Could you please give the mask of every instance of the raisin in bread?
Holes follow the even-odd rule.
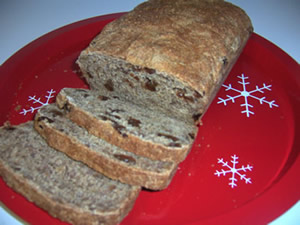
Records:
[[[0,128],[0,174],[6,183],[11,187],[31,201],[48,212],[53,216],[73,224],[102,224],[117,224],[125,217],[132,207],[140,191],[140,187],[124,184],[110,179],[84,165],[83,163],[72,160],[63,153],[57,151],[48,146],[42,137],[34,130],[32,121],[13,127],[4,127]]]
[[[142,186],[148,189],[155,190],[160,190],[166,188],[170,182],[177,168],[177,164],[176,163],[157,160],[152,160],[148,158],[138,156],[132,153],[110,144],[104,140],[88,133],[85,129],[80,127],[65,116],[63,110],[59,110],[53,103],[40,109],[36,115],[35,120],[35,128],[47,141],[50,146],[65,153],[75,160],[81,161],[97,171],[109,177],[131,185]]]
[[[144,108],[134,104],[130,104],[117,98],[98,95],[99,93],[84,89],[63,88],[57,96],[56,102],[60,109],[64,109],[67,117],[79,125],[87,129],[92,134],[103,139],[112,144],[141,156],[147,157],[155,160],[170,161],[177,163],[183,161],[190,149],[197,131],[197,127],[193,124],[185,123],[166,116],[157,111],[153,111],[150,109]]]
[[[253,30],[250,19],[243,10],[232,4],[221,0],[149,0],[139,5],[132,11],[107,25],[102,31],[79,56],[77,62],[90,87],[99,91],[99,94],[116,96],[146,107],[161,111],[169,116],[197,123],[206,110],[240,54]]]

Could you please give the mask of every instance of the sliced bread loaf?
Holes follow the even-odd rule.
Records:
[[[63,153],[57,151],[48,146],[42,137],[34,130],[32,121],[13,127],[0,127],[0,174],[6,183],[11,187],[31,201],[48,212],[53,216],[73,224],[87,224],[99,225],[110,224],[110,225],[119,223],[128,213],[131,209],[140,191],[140,187],[124,184],[110,179],[84,165],[83,163],[72,160]]]
[[[221,0],[149,0],[139,5],[132,11],[107,25],[82,53],[77,61],[90,87],[97,90],[104,95],[113,95],[146,107],[161,111],[170,116],[184,120],[197,122],[206,110],[240,54],[253,30],[250,20],[244,11],[231,3]]]
[[[84,89],[63,88],[57,96],[56,102],[60,109],[64,109],[67,117],[79,125],[87,129],[90,133],[103,139],[112,144],[141,156],[147,157],[155,160],[170,161],[177,163],[182,161],[186,156],[190,149],[197,131],[197,127],[192,124],[185,123],[166,116],[158,111],[155,111],[122,101],[117,98],[109,97],[100,95],[96,92]]]
[[[85,129],[80,127],[65,116],[63,110],[59,110],[53,103],[40,109],[36,115],[35,120],[35,128],[47,141],[50,146],[65,153],[75,160],[81,161],[97,171],[109,177],[131,185],[142,186],[148,189],[159,190],[166,188],[170,182],[176,170],[177,166],[174,162],[170,162],[155,160],[135,155],[135,154],[124,150],[116,146],[110,144],[104,140],[88,133]]]

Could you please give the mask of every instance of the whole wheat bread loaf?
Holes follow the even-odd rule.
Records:
[[[126,216],[133,206],[136,199],[140,191],[140,187],[124,184],[110,179],[84,165],[83,163],[72,160],[64,154],[49,147],[43,138],[34,130],[32,121],[13,127],[8,126],[0,128],[0,174],[6,183],[15,190],[40,207],[47,211],[53,216],[73,224],[86,225],[91,224],[96,225],[113,224],[117,224]]]
[[[153,160],[144,157],[138,156],[133,153],[124,150],[116,146],[110,144],[104,140],[88,133],[85,129],[80,127],[66,117],[64,111],[57,108],[55,104],[51,104],[43,107],[38,112],[35,117],[35,128],[46,140],[49,145],[54,148],[65,153],[73,159],[81,161],[97,171],[109,177],[131,185],[142,186],[148,189],[155,190],[160,190],[166,188],[170,182],[177,168],[177,164],[158,160]]]
[[[113,180],[94,170],[95,169],[108,175],[109,166],[118,166],[119,170],[128,172],[128,180],[135,176],[142,177],[154,172],[153,178],[168,170],[169,177],[164,185],[169,182],[175,170],[175,164],[184,160],[192,145],[197,129],[194,123],[198,124],[244,47],[253,30],[251,21],[243,10],[223,0],[148,0],[120,18],[108,24],[80,55],[77,62],[92,91],[80,89],[63,89],[57,97],[57,105],[64,110],[65,115],[61,116],[62,111],[48,112],[53,106],[42,109],[36,118],[36,129],[45,137],[43,138],[34,130],[32,121],[15,127],[0,127],[0,174],[8,185],[45,210],[55,217],[73,224],[115,224],[120,222],[130,211],[140,191],[140,187],[126,184]],[[87,157],[93,158],[97,152],[103,167],[97,167],[95,162],[87,161]],[[113,149],[110,153],[101,152],[101,158],[97,148],[102,144]],[[96,143],[94,134],[107,142]],[[44,138],[54,147],[60,150],[56,151],[45,142]],[[90,135],[76,125],[86,128]],[[61,151],[65,152],[75,160],[70,158]],[[86,162],[88,166],[76,160]],[[133,158],[137,164],[132,165]],[[65,120],[65,116],[73,122]],[[129,152],[124,153],[120,148]],[[152,185],[157,181],[151,180]],[[72,136],[78,137],[75,141]]]
[[[149,0],[139,5],[132,11],[107,25],[101,32],[80,55],[78,63],[85,78],[92,89],[98,90],[100,94],[108,96],[117,96],[121,98],[164,113],[169,116],[188,121],[198,122],[206,110],[240,54],[253,30],[250,19],[242,9],[222,0]]]
[[[85,89],[63,88],[56,97],[56,103],[60,108],[65,110],[67,117],[79,125],[87,129],[92,134],[103,139],[112,144],[141,156],[147,157],[155,160],[181,162],[189,152],[194,140],[198,128],[193,124],[189,124],[182,121],[176,120],[163,114],[158,111],[153,111],[149,109],[121,100],[117,98],[100,95],[96,92]]]

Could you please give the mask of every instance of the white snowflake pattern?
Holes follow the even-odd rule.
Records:
[[[233,188],[237,186],[236,182],[239,180],[236,178],[236,174],[240,179],[240,180],[244,180],[246,184],[252,183],[251,180],[251,178],[247,178],[246,175],[241,173],[242,172],[252,171],[253,167],[254,166],[250,166],[249,164],[246,166],[243,165],[239,168],[236,167],[236,164],[238,164],[238,157],[235,155],[231,156],[232,160],[230,161],[232,164],[232,166],[230,166],[227,160],[225,163],[223,158],[218,159],[218,163],[227,168],[229,170],[226,170],[222,169],[221,171],[215,170],[217,171],[213,174],[219,177],[222,175],[224,176],[229,173],[231,173],[232,174],[230,178],[229,179],[229,185]]]
[[[266,85],[264,82],[262,87],[258,87],[256,84],[256,88],[254,90],[248,91],[246,86],[250,83],[245,81],[249,78],[243,75],[237,77],[242,80],[237,82],[242,85],[243,90],[239,90],[235,88],[233,88],[231,84],[227,85],[223,84],[222,86],[226,88],[225,91],[233,91],[237,93],[238,94],[234,96],[226,95],[227,98],[224,99],[220,97],[218,97],[219,101],[218,100],[217,104],[223,103],[226,107],[228,101],[235,103],[235,99],[242,97],[244,98],[244,103],[240,105],[242,106],[240,107],[245,107],[245,110],[241,111],[241,113],[245,113],[249,118],[252,113],[253,116],[254,112],[250,109],[254,107],[249,102],[249,98],[252,98],[258,100],[261,104],[265,103],[269,105],[270,108],[274,107],[272,106],[279,107],[276,103],[275,105],[275,100],[269,101],[266,100],[266,97],[262,97],[260,98],[254,95],[253,94],[257,92],[262,93],[264,93],[264,89],[265,90],[271,91],[271,85]]]
[[[28,109],[24,109],[19,113],[25,115],[30,112],[31,113],[32,113],[36,110],[37,110],[46,105],[48,105],[51,98],[56,97],[53,95],[55,92],[52,88],[51,90],[46,92],[49,94],[45,96],[46,100],[44,103],[41,99],[42,98],[38,98],[35,96],[29,96],[29,97],[28,101],[32,101],[34,105],[35,104],[39,104],[35,107],[32,106]]]

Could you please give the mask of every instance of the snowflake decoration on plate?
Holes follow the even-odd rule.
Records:
[[[220,97],[218,97],[219,101],[216,103],[222,103],[226,106],[228,101],[235,103],[235,99],[242,97],[244,98],[244,103],[240,105],[246,109],[240,112],[242,113],[246,113],[247,117],[250,117],[250,115],[255,113],[250,109],[254,107],[248,102],[249,98],[255,99],[259,101],[261,105],[265,103],[268,104],[270,108],[274,107],[272,106],[279,107],[276,103],[275,105],[275,100],[269,101],[265,100],[266,98],[267,97],[262,97],[260,98],[254,95],[253,94],[257,92],[264,93],[264,89],[265,90],[271,91],[271,85],[266,85],[264,82],[262,87],[260,87],[256,86],[256,89],[249,91],[246,86],[250,83],[245,81],[249,78],[243,75],[237,77],[242,80],[237,82],[242,85],[243,90],[239,90],[235,88],[233,88],[231,84],[227,85],[223,84],[222,86],[226,88],[225,91],[233,91],[237,93],[238,94],[234,96],[226,95],[227,98],[224,99]]]
[[[219,177],[222,175],[224,176],[231,173],[231,177],[229,179],[229,185],[233,188],[237,186],[236,181],[237,183],[237,176],[241,179],[239,180],[244,180],[246,184],[252,183],[251,180],[251,178],[247,178],[245,174],[242,174],[242,172],[252,171],[253,166],[250,166],[249,164],[246,166],[244,166],[244,165],[239,168],[235,167],[238,163],[238,157],[235,155],[231,156],[232,160],[230,161],[232,164],[232,166],[230,166],[227,160],[225,163],[223,158],[218,159],[218,163],[227,168],[227,170],[222,169],[221,171],[215,170],[217,171],[213,174]]]
[[[46,100],[44,103],[41,99],[42,98],[36,98],[36,96],[29,96],[29,97],[28,101],[32,101],[34,105],[35,104],[39,104],[35,107],[31,106],[30,109],[24,109],[19,113],[25,115],[29,112],[31,113],[35,112],[34,111],[39,109],[44,106],[49,104],[50,99],[56,97],[53,95],[55,92],[52,88],[51,90],[46,92],[49,94],[45,96]]]

